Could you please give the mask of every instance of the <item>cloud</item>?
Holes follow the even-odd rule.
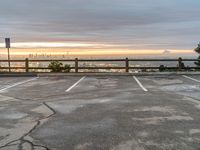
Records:
[[[55,41],[60,42],[65,41],[105,43],[110,44],[121,44],[131,49],[138,48],[146,49],[151,48],[159,49],[178,48],[193,48],[200,38],[199,28],[200,24],[200,8],[199,10],[200,0],[66,0],[7,0],[1,2],[0,9],[0,33],[2,37],[8,36],[13,38],[17,42],[38,42],[36,41],[48,42]]]

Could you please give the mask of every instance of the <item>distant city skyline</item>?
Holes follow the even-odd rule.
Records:
[[[155,50],[157,51],[151,50],[115,50],[117,49],[112,50],[108,49],[102,50],[80,50],[72,49],[74,50],[60,49],[50,49],[52,50],[44,49],[25,49],[21,50],[17,49],[11,49],[11,55],[16,56],[22,55],[26,55],[26,56],[31,54],[34,55],[58,55],[73,56],[80,57],[84,56],[89,57],[96,57],[100,56],[111,57],[121,57],[119,56],[126,57],[148,56],[155,57],[169,57],[167,58],[174,57],[190,57],[196,58],[197,56],[197,54],[192,51],[194,50]],[[6,49],[0,49],[0,55],[5,55],[7,58],[7,53]]]
[[[71,53],[75,53],[83,55],[88,55],[135,54],[158,54],[164,51],[169,51],[172,53],[187,53],[192,54],[194,49],[200,41],[200,32],[199,28],[200,24],[200,0],[122,0],[63,0],[33,0],[7,0],[0,2],[0,54],[7,53],[4,49],[4,38],[9,37],[11,38],[12,53],[16,54],[37,53],[42,49],[49,53],[63,53],[68,49]]]

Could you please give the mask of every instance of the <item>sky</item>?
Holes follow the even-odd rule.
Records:
[[[177,52],[192,52],[200,40],[200,0],[0,0],[0,48],[3,49],[5,37],[10,37],[12,42],[12,47],[17,51],[23,53],[27,52],[28,49],[33,51],[38,48],[42,48],[52,52],[77,51],[83,52],[90,51],[91,53],[106,52],[115,53],[122,52],[151,53],[165,50]]]

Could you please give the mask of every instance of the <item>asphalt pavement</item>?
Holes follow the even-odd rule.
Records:
[[[79,76],[19,77],[0,77],[0,150],[200,150],[200,75],[159,75],[137,76],[91,76],[83,75]]]

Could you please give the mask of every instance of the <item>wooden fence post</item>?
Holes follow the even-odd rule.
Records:
[[[128,72],[129,72],[129,62],[128,58],[125,59],[125,63],[126,67],[125,65],[125,71]]]
[[[78,73],[78,58],[75,58],[75,72]]]
[[[29,59],[27,57],[25,60],[25,68],[27,69],[25,69],[28,74],[29,70]]]

